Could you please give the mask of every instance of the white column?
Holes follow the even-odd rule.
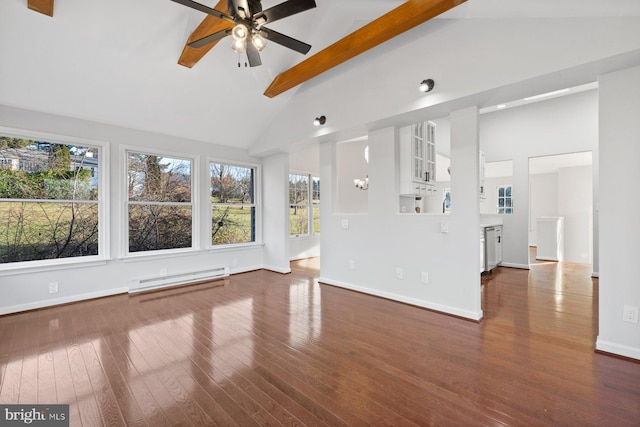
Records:
[[[263,206],[263,237],[265,245],[264,252],[264,267],[269,270],[284,273],[290,273],[289,254],[289,232],[289,201],[288,194],[289,154],[277,154],[263,159],[263,180],[262,184]]]
[[[601,76],[599,80],[599,229],[600,254],[599,313],[599,334],[596,345],[596,349],[640,360],[640,324],[623,322],[623,308],[625,306],[640,307],[640,283],[637,267],[640,256],[638,241],[640,237],[640,193],[638,186],[640,179],[640,66]]]

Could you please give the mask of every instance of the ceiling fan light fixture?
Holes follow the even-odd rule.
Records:
[[[236,52],[240,54],[244,52],[246,48],[246,40],[240,39],[234,39],[232,43],[232,47]]]
[[[267,43],[267,41],[262,35],[257,32],[252,35],[251,40],[251,41],[254,46],[259,52],[262,51],[265,47]]]
[[[248,28],[244,25],[242,24],[238,24],[233,28],[232,33],[234,40],[246,40],[248,36],[249,32]]]
[[[419,89],[420,91],[425,93],[429,92],[434,88],[435,84],[434,80],[430,79],[424,79],[420,84]]]
[[[318,117],[315,118],[313,124],[316,126],[324,125],[326,122],[326,118],[323,114],[322,116]]]

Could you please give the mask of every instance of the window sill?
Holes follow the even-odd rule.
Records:
[[[232,244],[215,246],[211,246],[207,248],[207,252],[209,253],[222,252],[239,250],[246,249],[255,249],[264,247],[264,243],[257,243],[251,242],[253,243]]]
[[[191,256],[199,254],[203,252],[202,250],[189,248],[182,250],[171,250],[140,252],[129,254],[123,257],[118,258],[118,260],[126,263],[129,262],[135,262],[159,259],[173,258],[178,257]]]
[[[110,259],[98,257],[89,257],[92,259],[74,258],[69,258],[57,260],[35,261],[29,261],[18,263],[15,265],[8,264],[0,266],[0,276],[4,276],[52,271],[70,269],[81,267],[83,268],[97,266],[106,264]],[[26,265],[29,263],[38,263],[36,264]]]

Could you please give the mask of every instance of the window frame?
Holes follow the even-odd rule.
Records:
[[[121,173],[122,181],[121,186],[122,196],[120,200],[122,204],[120,225],[122,238],[120,252],[123,259],[162,257],[199,251],[200,245],[200,239],[199,178],[199,167],[200,161],[199,156],[181,153],[138,146],[123,145],[120,149],[121,153],[122,169]],[[190,201],[191,211],[191,231],[192,235],[191,246],[186,248],[161,249],[157,250],[132,252],[129,251],[129,213],[128,174],[129,153],[133,153],[172,158],[180,160],[187,160],[191,162],[191,172],[190,176],[191,182]],[[169,205],[187,206],[187,202],[154,202]],[[140,205],[145,203],[135,202],[134,205]]]
[[[207,235],[205,247],[208,251],[222,251],[237,248],[259,246],[263,246],[262,213],[262,180],[261,176],[262,172],[262,165],[255,163],[238,161],[213,157],[208,157],[206,161],[207,189],[207,204],[208,208],[206,218],[207,226],[205,227]],[[252,242],[234,243],[214,245],[212,241],[213,226],[212,221],[212,214],[214,206],[233,206],[234,204],[222,204],[218,203],[214,204],[211,200],[211,163],[223,164],[230,166],[249,168],[254,169],[254,200],[253,204],[255,215],[255,240]],[[244,204],[240,205],[236,204],[238,206],[253,206]]]
[[[318,204],[314,203],[314,180],[320,181],[319,174],[315,174],[304,171],[290,170],[288,174],[288,195],[290,195],[291,187],[291,175],[307,176],[307,188],[308,200],[306,205],[297,204],[298,207],[307,207],[307,229],[306,233],[296,234],[291,234],[291,209],[294,205],[288,202],[289,218],[289,238],[306,238],[319,236],[321,231],[317,233],[315,231],[315,225],[314,212],[317,207],[318,211],[319,212],[321,202],[321,192],[318,199]],[[318,223],[320,220],[320,212],[319,214]]]
[[[88,265],[102,265],[111,259],[110,246],[110,222],[107,215],[109,211],[109,185],[110,165],[109,142],[88,138],[82,138],[66,135],[0,126],[0,134],[4,136],[42,141],[55,144],[80,146],[98,149],[98,166],[99,170],[98,185],[98,195],[96,201],[98,208],[98,254],[75,257],[12,262],[0,264],[0,275],[15,274],[27,271],[46,271],[73,268],[79,264]],[[48,201],[44,199],[0,199],[4,201],[31,201],[39,203]]]
[[[321,196],[320,177],[310,173],[310,181],[309,179],[311,197],[310,200],[311,204],[310,215],[310,236],[319,236],[321,232],[320,225],[320,218]],[[317,180],[319,184],[318,202],[314,204],[314,180],[318,179]],[[317,207],[318,213],[318,227],[320,231],[315,232],[315,217],[314,212]]]
[[[496,213],[499,215],[510,215],[514,213],[513,194],[513,184],[506,184],[502,185],[496,185]],[[503,188],[505,192],[505,196],[500,197],[499,193],[501,188]],[[506,190],[508,187],[511,191],[511,195],[507,197],[506,194]],[[504,199],[505,203],[503,207],[500,207],[500,199]],[[506,204],[508,198],[511,202],[511,206],[507,207]],[[500,208],[504,210],[504,212],[500,212]],[[510,212],[507,212],[507,208],[511,210]]]

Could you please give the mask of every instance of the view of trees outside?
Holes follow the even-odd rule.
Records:
[[[309,175],[295,174],[289,173],[289,191],[290,213],[290,235],[306,235],[309,231]]]
[[[211,185],[212,223],[212,245],[247,243],[256,241],[255,175],[256,169],[252,167],[215,163],[210,163]]]
[[[320,234],[320,179],[317,177],[312,177],[312,194],[313,216],[313,234]]]
[[[192,247],[192,213],[191,176],[192,164],[191,160],[171,158],[142,153],[129,152],[127,157],[128,161],[128,213],[129,253],[145,251],[182,248]]]
[[[0,263],[8,263],[85,256],[98,254],[98,160],[99,148],[37,141],[0,135]]]

